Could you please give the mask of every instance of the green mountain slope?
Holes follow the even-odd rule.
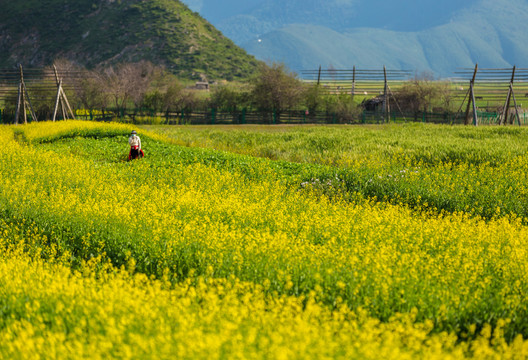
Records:
[[[27,66],[41,66],[50,64],[55,58],[67,58],[89,67],[120,62],[131,62],[146,60],[165,66],[178,75],[190,78],[197,78],[202,74],[214,79],[246,78],[253,73],[257,65],[257,60],[238,47],[202,18],[177,0],[17,0],[0,0],[0,10],[3,15],[0,24],[0,66],[5,67],[21,63]]]

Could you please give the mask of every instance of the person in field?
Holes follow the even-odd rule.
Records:
[[[129,153],[128,160],[136,159],[144,157],[144,155],[143,151],[141,147],[141,140],[137,134],[138,133],[134,130],[131,134],[129,138],[130,151]]]

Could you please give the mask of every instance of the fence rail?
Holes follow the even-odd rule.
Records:
[[[280,114],[272,112],[260,112],[243,110],[235,111],[226,111],[213,109],[194,111],[186,111],[163,113],[156,113],[143,109],[126,112],[111,111],[90,113],[86,111],[77,112],[76,118],[81,120],[104,121],[113,121],[133,124],[188,125],[208,125],[283,124],[297,125],[306,124],[373,124],[396,123],[410,123],[459,124],[464,124],[464,115],[453,113],[424,112],[408,113],[401,113],[397,111],[392,111],[387,122],[384,113],[379,111],[364,111],[353,117],[341,118],[338,113],[320,112],[308,114],[303,110],[284,111]],[[500,124],[501,113],[495,112],[478,111],[479,125],[496,125]],[[12,124],[15,116],[14,112],[0,109],[0,124]],[[520,114],[520,125],[524,126],[528,125],[528,111]],[[512,113],[509,124],[517,124],[517,120]],[[33,121],[30,117],[29,122]]]
[[[113,121],[134,124],[187,125],[229,125],[262,124],[274,125],[285,124],[293,125],[310,124],[373,124],[396,123],[409,123],[464,124],[464,118],[461,114],[451,113],[420,112],[410,113],[401,113],[397,111],[392,111],[388,119],[382,111],[364,111],[353,116],[344,118],[335,113],[324,112],[308,113],[303,110],[297,110],[285,111],[279,114],[275,112],[260,112],[243,110],[229,111],[211,109],[196,111],[186,111],[162,113],[157,113],[142,109],[125,112],[119,111],[91,112],[78,112],[76,118],[81,120],[104,121]],[[477,112],[481,125],[498,125],[500,118],[500,112]],[[0,110],[0,123],[12,125],[15,114],[4,110]],[[521,125],[528,125],[528,113],[523,113],[520,117]],[[510,124],[517,123],[512,114]]]

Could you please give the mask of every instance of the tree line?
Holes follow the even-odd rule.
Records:
[[[206,109],[217,109],[221,111],[238,111],[245,109],[275,116],[279,123],[281,114],[289,110],[305,110],[308,117],[321,112],[334,115],[338,122],[347,123],[357,121],[363,111],[370,106],[379,111],[381,95],[373,99],[353,97],[347,92],[330,92],[323,85],[303,82],[296,73],[290,71],[281,63],[261,64],[257,74],[249,81],[244,83],[222,82],[212,84],[209,92],[196,91],[193,86],[179,79],[166,69],[145,61],[134,63],[125,63],[92,70],[82,68],[68,61],[63,60],[54,63],[60,74],[76,73],[76,77],[65,77],[63,81],[70,102],[74,108],[111,114],[116,112],[125,115],[128,111],[142,109],[147,112],[158,114],[180,112],[189,112]],[[393,92],[389,99],[402,112],[414,114],[440,109],[446,112],[456,111],[451,87],[448,82],[435,81],[432,77],[422,74],[404,83]],[[56,93],[53,89],[36,86],[32,93],[34,106],[38,119],[50,119],[54,106]],[[4,100],[6,110],[15,109],[17,95],[15,91]]]

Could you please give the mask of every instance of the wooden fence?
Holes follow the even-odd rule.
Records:
[[[187,111],[163,113],[155,113],[143,110],[132,110],[127,113],[110,111],[104,113],[77,115],[78,119],[98,121],[113,121],[134,124],[187,125],[235,125],[256,124],[279,125],[326,124],[373,124],[396,123],[410,123],[459,124],[464,124],[465,119],[462,114],[450,113],[420,112],[410,113],[402,113],[398,111],[391,112],[388,119],[382,111],[364,111],[352,116],[341,117],[336,113],[323,112],[309,113],[303,110],[284,111],[280,114],[272,111],[268,112],[259,112],[243,110],[231,111],[224,111],[216,109],[208,109],[197,111]],[[478,112],[482,125],[489,125],[498,124],[500,114],[496,112]],[[528,125],[528,115],[524,113],[521,117],[521,125]]]
[[[450,84],[450,95],[459,108],[456,116],[463,116],[465,124],[471,124],[475,125],[488,123],[525,125],[523,102],[528,104],[528,69],[515,67],[509,68],[479,68],[477,63],[474,68],[464,68],[455,70],[453,78],[442,80]],[[352,97],[369,98],[376,97],[382,101],[379,105],[385,115],[385,121],[388,122],[394,111],[398,109],[398,104],[394,100],[394,95],[400,87],[415,76],[412,71],[379,69],[366,70],[353,68],[348,70],[340,69],[322,69],[320,66],[318,70],[307,70],[300,72],[306,82],[317,83],[329,94],[348,94]],[[492,122],[489,113],[497,113],[498,117]],[[480,113],[484,114],[483,118],[478,117]]]
[[[306,110],[290,110],[279,113],[272,111],[257,112],[246,109],[233,111],[216,109],[171,112],[161,114],[146,110],[130,110],[125,113],[109,110],[80,114],[71,109],[65,94],[65,90],[72,92],[76,90],[86,74],[81,71],[57,71],[57,69],[30,69],[23,72],[22,67],[18,69],[0,70],[0,104],[15,100],[17,105],[9,110],[0,110],[0,123],[17,123],[37,120],[32,105],[36,102],[49,104],[47,113],[61,119],[74,117],[85,119],[104,121],[120,121],[130,123],[195,124],[363,124],[401,122],[415,122],[453,124],[511,124],[526,125],[526,114],[523,109],[522,102],[528,95],[528,69],[517,68],[505,69],[481,69],[476,68],[461,69],[456,72],[456,76],[448,80],[452,85],[453,97],[460,106],[456,114],[439,112],[417,113],[403,113],[394,100],[394,92],[402,84],[411,79],[412,72],[403,70],[362,70],[353,68],[352,70],[316,70],[303,72],[306,81],[322,84],[331,94],[349,93],[352,98],[357,95],[366,98],[374,98],[381,101],[375,112],[367,111],[360,113],[341,114],[326,112],[307,113]]]

